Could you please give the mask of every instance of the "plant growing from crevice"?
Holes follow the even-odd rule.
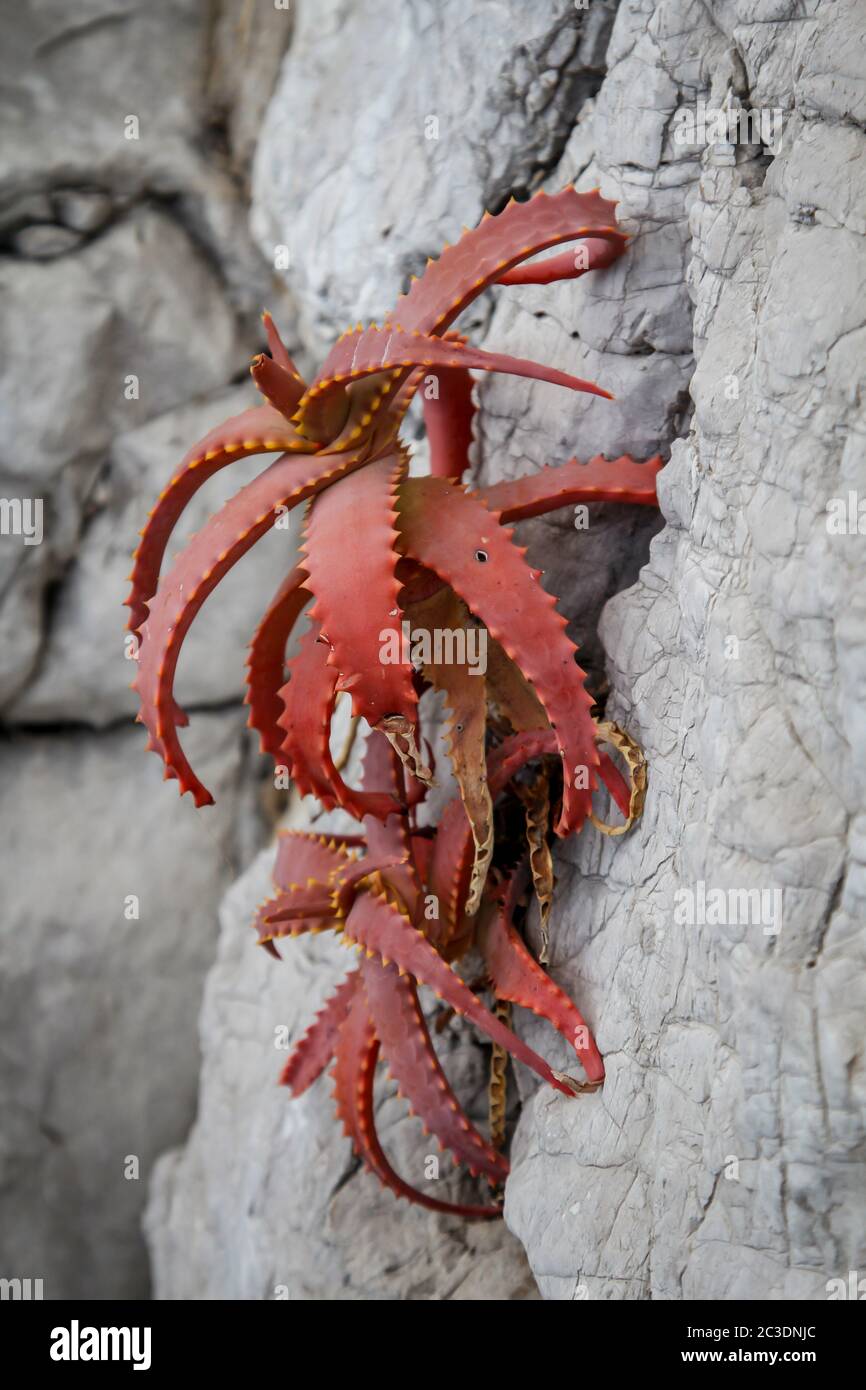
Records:
[[[297,1096],[332,1063],[337,1111],[360,1156],[392,1191],[436,1210],[483,1217],[499,1214],[500,1205],[462,1206],[438,1200],[395,1174],[374,1126],[373,1076],[380,1051],[412,1110],[457,1160],[499,1185],[508,1171],[502,1151],[503,1057],[513,1055],[569,1097],[602,1086],[603,1062],[581,1013],[530,953],[517,927],[530,887],[540,903],[544,959],[553,884],[550,832],[565,838],[593,820],[592,794],[602,782],[626,819],[613,833],[626,829],[641,810],[646,774],[636,745],[614,725],[597,723],[564,619],[512,536],[513,523],[574,503],[612,499],[654,506],[660,458],[576,461],[521,479],[471,491],[462,483],[472,436],[472,370],[511,373],[606,397],[602,388],[540,364],[473,348],[452,326],[462,311],[489,286],[552,283],[606,267],[626,249],[611,201],[570,189],[510,205],[444,250],[397,302],[391,321],[343,333],[312,383],[303,382],[268,315],[264,318],[270,353],[253,359],[252,374],[266,402],[220,425],[186,456],[151,512],[133,563],[129,628],[139,639],[140,718],[170,777],[201,806],[213,800],[185,755],[178,732],[187,720],[172,694],[176,666],[188,628],[214,587],[282,514],[306,502],[301,555],[268,607],[250,644],[247,703],[264,751],[289,770],[297,789],[361,822],[358,835],[326,838],[289,832],[279,837],[274,896],[257,911],[258,940],[275,956],[281,938],[333,928],[361,957],[297,1046],[281,1078]],[[495,1144],[470,1124],[444,1075],[418,1001],[418,984],[431,986],[451,1011],[466,1016],[495,1043],[491,1105]],[[280,455],[206,523],[160,579],[167,541],[188,500],[215,472],[240,457],[269,452]],[[419,699],[429,689],[440,690],[447,713],[446,742],[458,793],[434,825],[422,825],[420,811],[433,777]],[[512,1031],[505,1020],[512,1002],[536,1011],[564,1035],[584,1069],[579,1079],[553,1069]],[[341,691],[368,732],[360,787],[349,785],[331,752],[331,720]],[[437,389],[423,392],[431,476],[410,478],[399,426],[416,391],[431,380]],[[480,951],[490,1010],[454,967]],[[535,253],[576,240],[580,247],[534,262]],[[288,663],[287,644],[306,614],[307,624]],[[622,755],[630,775],[627,782],[603,745]],[[484,671],[469,656],[483,636]]]

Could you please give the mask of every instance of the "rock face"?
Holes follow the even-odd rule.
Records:
[[[250,396],[233,384],[261,337],[250,311],[259,307],[272,275],[247,231],[247,201],[237,160],[246,160],[250,125],[266,100],[292,25],[284,12],[263,9],[254,34],[236,32],[237,7],[159,0],[143,9],[114,0],[69,7],[50,1],[7,18],[0,62],[4,120],[0,165],[0,521],[0,776],[3,786],[0,1069],[0,1275],[42,1279],[46,1298],[143,1296],[150,1284],[140,1220],[151,1164],[160,1151],[184,1138],[194,1114],[199,1062],[195,1028],[204,974],[214,958],[218,898],[264,838],[242,709],[243,643],[286,564],[278,549],[239,576],[227,609],[205,615],[184,677],[192,743],[223,791],[218,809],[202,819],[169,788],[131,721],[133,664],[124,657],[122,600],[136,536],[157,494],[197,435]],[[208,506],[234,485],[227,473],[190,512],[180,535],[201,524]],[[238,64],[232,84],[216,79],[228,45],[237,57],[256,51],[254,69]]]
[[[197,716],[188,738],[222,792],[217,807],[206,823],[176,797],[168,801],[156,759],[141,766],[141,736],[124,727],[108,733],[14,735],[3,755],[4,792],[16,813],[6,821],[3,932],[0,942],[0,997],[5,1032],[0,1083],[4,1121],[0,1143],[0,1227],[3,1233],[3,1267],[22,1277],[42,1277],[45,1298],[144,1297],[149,1283],[138,1221],[150,1169],[159,1152],[188,1126],[196,1096],[196,1018],[203,974],[213,959],[216,908],[222,887],[241,855],[237,828],[247,816],[243,802],[250,795],[241,720],[232,712]]]
[[[862,534],[832,534],[832,501],[866,484],[858,381],[864,338],[865,225],[854,208],[863,168],[862,91],[841,72],[828,77],[827,53],[857,46],[855,6],[813,6],[808,21],[766,27],[730,12],[713,27],[694,7],[669,4],[620,10],[596,118],[598,150],[627,154],[633,119],[620,100],[638,65],[666,74],[660,117],[667,128],[679,87],[711,96],[691,57],[725,45],[744,103],[785,113],[779,147],[736,149],[736,164],[706,162],[691,200],[690,286],[695,308],[694,421],[689,437],[676,445],[659,487],[666,526],[636,587],[608,604],[601,633],[612,665],[613,711],[648,751],[651,785],[642,825],[617,847],[586,839],[563,850],[554,971],[590,1010],[609,1076],[600,1100],[582,1109],[536,1093],[521,1119],[505,1216],[526,1247],[543,1295],[560,1298],[825,1298],[828,1280],[862,1267],[866,1249],[862,1164],[866,1086],[863,1061],[863,650]],[[640,160],[654,186],[679,182],[669,151],[657,146]]]

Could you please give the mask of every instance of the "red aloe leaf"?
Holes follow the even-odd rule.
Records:
[[[408,817],[401,812],[382,821],[372,817],[366,817],[364,824],[368,860],[372,863],[390,864],[386,877],[408,905],[414,907],[422,885],[415,867]],[[369,735],[364,753],[362,784],[366,793],[384,793],[399,801],[405,797],[405,783],[403,767],[388,739],[380,732],[373,730]]]
[[[440,369],[463,370],[473,369],[517,375],[612,399],[609,393],[595,384],[533,361],[470,347],[454,335],[447,339],[412,332],[395,323],[380,328],[374,325],[359,334],[341,339],[329,355],[318,377],[304,396],[294,420],[299,430],[313,438],[321,437],[322,432],[333,428],[334,400],[344,395],[349,385],[366,377],[389,373],[391,377],[377,384],[358,422],[360,428],[368,427],[381,398],[393,388],[395,370],[400,374],[420,366],[433,375]]]
[[[475,230],[464,233],[456,244],[445,249],[437,260],[429,262],[425,272],[398,301],[392,318],[405,327],[427,333],[442,333],[485,288],[507,275],[516,265],[539,252],[563,242],[585,238],[610,242],[618,255],[624,249],[626,237],[616,225],[615,203],[602,198],[598,190],[579,194],[570,186],[552,197],[541,191],[525,203],[511,202],[498,216],[486,216]]]
[[[268,405],[249,409],[217,426],[189,450],[152,509],[133,558],[131,593],[125,604],[131,609],[128,630],[138,633],[147,617],[148,602],[156,591],[166,546],[181,514],[197,490],[222,468],[238,459],[260,453],[291,450],[300,446],[309,451],[311,446],[298,440],[298,434],[277,411]]]
[[[329,895],[331,891],[328,884],[311,884],[308,888],[277,894],[259,905],[253,923],[259,945],[265,945],[274,955],[273,943],[278,939],[306,934],[315,934],[332,929],[337,925],[337,917]]]
[[[288,639],[310,596],[302,587],[307,574],[301,567],[296,567],[283,582],[266,611],[251,642],[248,660],[247,689],[245,700],[250,709],[248,725],[260,733],[260,751],[278,759],[283,737],[278,721],[284,709],[278,693],[285,681],[285,655]]]
[[[294,1097],[302,1095],[323,1072],[334,1055],[340,1028],[347,1017],[360,982],[360,973],[356,969],[346,977],[328,999],[294,1049],[280,1076],[280,1084],[289,1087]]]
[[[345,783],[334,765],[329,745],[331,721],[336,698],[337,671],[328,662],[328,648],[320,639],[318,628],[313,624],[303,636],[296,654],[289,665],[290,678],[279,694],[285,708],[278,722],[284,734],[280,755],[285,761],[300,793],[316,795],[327,810],[338,804],[359,820],[368,814],[382,819],[400,809],[398,804],[391,796],[354,790]]]
[[[487,914],[480,926],[478,938],[497,997],[531,1010],[537,1015],[549,1021],[569,1043],[581,1060],[589,1082],[599,1084],[604,1080],[604,1066],[601,1056],[583,1017],[564,991],[552,980],[530,954],[510,920],[511,905],[506,894],[506,901],[494,911]]]
[[[560,466],[544,468],[539,473],[516,480],[498,483],[471,494],[500,515],[501,522],[507,525],[569,505],[602,501],[614,501],[657,506],[656,476],[664,465],[659,454],[642,463],[625,454],[611,461],[599,454],[584,464],[575,458]]]
[[[419,983],[427,985],[456,1012],[465,1015],[482,1030],[556,1089],[567,1095],[574,1095],[579,1086],[569,1078],[553,1071],[543,1059],[537,1055],[488,1010],[429,942],[402,914],[383,898],[371,891],[358,896],[345,922],[344,935],[372,955],[379,957],[384,965],[394,963],[400,973],[410,973]]]
[[[336,789],[330,777],[338,775],[330,751],[331,721],[335,705],[337,672],[327,664],[327,647],[321,640],[318,625],[312,624],[307,628],[288,667],[289,679],[277,695],[284,708],[277,722],[283,734],[279,757],[285,763],[298,791],[303,795],[315,795],[329,811],[337,804]]]
[[[340,896],[346,884],[369,873],[366,859],[361,861],[345,847],[325,838],[299,832],[282,832],[274,870],[274,879],[281,891],[259,905],[254,923],[259,941],[274,953],[273,942],[279,938],[307,933],[315,934],[334,927],[341,915]]]
[[[448,1082],[431,1042],[414,983],[407,977],[401,977],[394,965],[384,966],[377,960],[363,960],[361,971],[371,1017],[380,1041],[382,1053],[401,1096],[429,1131],[476,1175],[483,1170],[492,1182],[504,1180],[508,1172],[508,1163],[477,1131],[464,1114]]]
[[[412,857],[419,879],[422,884],[427,881],[434,847],[434,840],[428,833],[411,834],[411,845]]]
[[[181,793],[192,791],[197,806],[213,803],[213,797],[191,768],[178,739],[173,696],[173,679],[183,641],[198,610],[223,577],[275,522],[278,507],[290,508],[364,463],[362,453],[354,453],[334,458],[327,455],[306,458],[283,455],[230,500],[190,542],[177,558],[150,605],[150,615],[144,627],[136,681],[132,684],[142,696],[139,720],[148,727],[151,748],[160,753],[166,765],[166,777],[178,777]]]
[[[429,923],[428,935],[441,946],[446,945],[455,935],[457,927],[462,919],[462,906],[466,901],[474,857],[474,843],[471,828],[462,800],[459,796],[447,804],[440,818],[430,860],[427,881],[430,892],[436,900],[438,917]]]
[[[281,891],[261,904],[258,910],[257,921],[262,926],[272,930],[283,923],[291,924],[302,921],[307,917],[317,917],[331,924],[336,915],[336,899],[341,879],[332,882],[311,879],[303,885],[296,885],[292,889]]]
[[[347,846],[327,837],[296,831],[281,831],[279,835],[273,878],[280,892],[260,904],[253,923],[258,935],[258,942],[279,959],[274,942],[278,937],[298,935],[305,931],[316,933],[334,926],[336,909],[332,899],[337,879],[355,863],[355,857],[349,853]],[[325,914],[316,916],[315,908],[324,902],[326,906]],[[283,912],[287,912],[288,926],[281,926]]]
[[[279,411],[282,416],[288,419],[293,415],[305,390],[305,385],[299,377],[294,376],[277,363],[274,359],[262,353],[252,359],[250,371],[257,388],[273,407]]]
[[[355,1151],[383,1185],[399,1196],[434,1211],[470,1219],[494,1219],[502,1214],[498,1206],[482,1207],[454,1204],[435,1199],[409,1185],[394,1171],[383,1151],[375,1130],[373,1086],[379,1043],[368,1013],[365,995],[357,993],[348,1015],[339,1031],[332,1074],[335,1085],[334,1094],[338,1116],[343,1124],[345,1134],[351,1138]]]
[[[630,809],[631,795],[629,785],[609,756],[600,750],[599,773],[618,808],[624,817],[628,818]]]
[[[447,477],[458,480],[469,465],[469,450],[473,440],[472,424],[476,410],[473,396],[474,380],[466,368],[439,368],[435,374],[435,385],[426,383],[422,399],[425,427],[430,457],[430,471],[433,476]],[[463,344],[468,340],[462,335],[450,332],[443,335],[444,341],[454,341]],[[414,391],[427,374],[421,369],[419,381],[414,384]]]
[[[431,569],[453,587],[530,680],[554,730],[563,762],[563,808],[556,832],[560,837],[579,830],[589,810],[599,758],[594,739],[595,727],[589,713],[593,700],[584,687],[585,674],[575,662],[576,647],[565,637],[566,619],[555,610],[556,600],[538,584],[539,574],[524,563],[525,550],[512,543],[511,532],[499,526],[497,516],[476,500],[440,478],[418,478],[401,487],[399,501],[400,548],[411,558]]]
[[[329,921],[333,902],[333,894],[328,885],[311,883],[304,889],[296,889],[292,892],[278,895],[263,906],[265,925],[272,926],[290,922],[301,922],[312,916]]]
[[[409,877],[411,871],[406,855],[399,853],[382,858],[373,858],[369,854],[342,875],[335,885],[335,901],[340,915],[344,916],[349,912],[362,884],[374,875],[395,888],[397,898],[411,916],[414,907],[416,890]]]
[[[473,399],[474,382],[468,371],[460,368],[439,368],[436,372],[438,395],[423,395],[423,412],[430,453],[430,471],[433,476],[459,479],[469,464],[469,450],[473,440],[472,426],[475,410]]]
[[[522,731],[506,739],[488,756],[488,771],[492,796],[497,796],[514,776],[533,758],[557,753],[556,735],[552,729]]]
[[[418,714],[412,666],[401,657],[402,613],[397,600],[400,586],[394,572],[398,563],[395,496],[407,464],[401,451],[367,466],[363,471],[331,486],[315,499],[310,508],[304,534],[301,563],[309,576],[306,583],[315,600],[310,612],[328,646],[327,660],[339,676],[336,689],[350,693],[353,712],[374,726],[385,716],[397,715],[414,725]]]
[[[396,436],[400,425],[425,375],[425,369],[421,367],[409,373],[400,384],[389,388],[392,392],[388,401],[383,403],[378,423],[380,429],[391,431]]]
[[[270,353],[270,359],[261,355],[253,359],[251,372],[258,388],[275,407],[287,418],[291,416],[306,389],[306,384],[297,369],[282,340],[271,315],[266,310],[262,316]]]
[[[502,275],[496,283],[500,285],[544,285],[568,279],[575,279],[592,270],[606,268],[623,253],[625,237],[620,242],[590,238],[583,240],[581,247],[542,260],[520,265]]]
[[[293,360],[289,354],[273,319],[269,311],[263,311],[262,320],[265,329],[269,350],[272,358],[282,369],[295,379],[302,389],[305,389],[305,384]]]
[[[355,860],[342,843],[334,837],[316,835],[299,831],[280,831],[278,837],[278,847],[273,873],[274,882],[281,890],[290,891],[296,887],[304,885],[310,878],[326,881],[343,870]]]

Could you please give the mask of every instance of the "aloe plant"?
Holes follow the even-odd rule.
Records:
[[[298,789],[362,821],[363,833],[350,837],[281,836],[276,862],[276,895],[257,912],[258,939],[275,955],[281,937],[332,928],[362,956],[298,1045],[282,1079],[298,1095],[332,1062],[338,1113],[364,1161],[392,1191],[435,1209],[482,1217],[499,1214],[500,1206],[458,1207],[414,1189],[394,1172],[377,1139],[373,1119],[373,1074],[380,1049],[413,1111],[457,1158],[498,1185],[508,1171],[504,1155],[469,1123],[443,1074],[416,997],[421,982],[555,1088],[571,1096],[603,1084],[603,1062],[580,1012],[529,953],[514,923],[531,883],[547,918],[553,888],[548,819],[560,838],[578,832],[592,813],[592,794],[602,781],[630,825],[641,810],[646,775],[639,752],[623,732],[597,722],[564,618],[513,538],[513,523],[568,505],[605,499],[655,506],[660,457],[575,460],[524,479],[470,491],[462,484],[472,435],[472,370],[505,372],[607,397],[603,388],[540,364],[473,348],[451,325],[478,294],[490,286],[553,282],[607,266],[626,249],[613,202],[570,188],[509,206],[445,249],[397,302],[391,321],[343,333],[312,383],[303,382],[268,314],[264,318],[270,353],[253,359],[252,374],[266,402],[216,428],[188,453],[149,515],[133,564],[129,628],[139,637],[140,718],[170,777],[201,806],[213,799],[185,757],[178,732],[187,720],[172,691],[183,640],[199,609],[226,573],[288,509],[307,503],[301,554],[262,617],[249,649],[247,702],[264,751],[289,770]],[[210,476],[239,457],[270,452],[280,455],[216,514],[159,578],[167,541],[188,500]],[[420,827],[417,811],[433,778],[421,730],[419,698],[429,688],[441,690],[448,713],[447,746],[459,794],[434,826]],[[584,1070],[582,1080],[555,1071],[515,1035],[501,1017],[505,1002],[532,1008],[566,1036]],[[361,787],[349,786],[330,752],[332,716],[341,691],[369,730]],[[423,394],[431,461],[430,477],[411,477],[399,427],[415,392],[432,375],[439,390]],[[474,947],[482,953],[495,1007],[489,1011],[454,967]],[[444,631],[464,635],[463,659],[445,659],[424,636]],[[464,656],[479,631],[488,657],[483,673]],[[532,262],[536,253],[571,240],[581,248]],[[286,646],[306,611],[308,624],[288,664]],[[626,758],[631,786],[604,749],[606,742]],[[525,832],[513,833],[517,806]]]

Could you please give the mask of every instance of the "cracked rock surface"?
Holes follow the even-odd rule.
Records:
[[[854,5],[775,7],[776,25],[751,22],[747,5],[720,7],[712,23],[703,9],[677,3],[620,9],[595,120],[600,164],[628,154],[629,107],[606,96],[627,89],[629,66],[653,64],[672,79],[668,101],[696,81],[692,52],[734,51],[752,100],[787,112],[780,148],[738,150],[735,166],[705,164],[690,194],[689,286],[694,306],[693,422],[659,481],[665,522],[636,586],[608,603],[601,628],[613,689],[610,711],[644,745],[651,773],[644,819],[622,843],[587,837],[561,850],[552,970],[590,1012],[609,1077],[599,1098],[579,1107],[536,1092],[520,1119],[505,1217],[525,1245],[542,1294],[556,1298],[826,1298],[827,1281],[862,1266],[866,1251],[864,1176],[863,650],[862,535],[829,535],[827,502],[865,484],[861,395],[866,265],[861,213],[864,132],[852,123],[859,91],[826,57],[830,42],[856,48],[860,30]],[[656,183],[676,186],[667,149],[640,152]],[[698,910],[699,886],[726,894],[722,921]],[[740,894],[758,890],[762,911],[742,912]]]

